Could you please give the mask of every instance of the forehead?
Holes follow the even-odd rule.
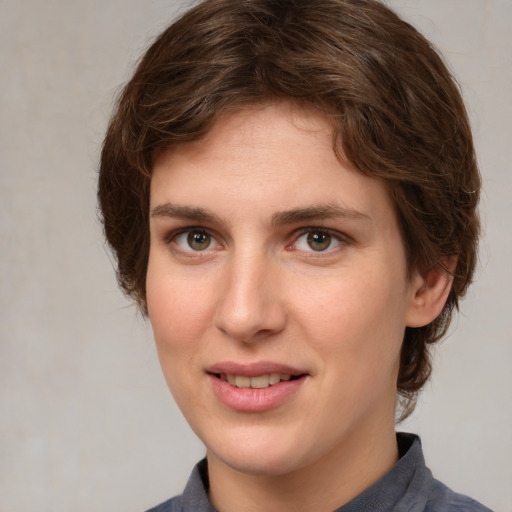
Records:
[[[197,140],[178,144],[159,154],[155,160],[156,166],[161,158],[178,160],[205,164],[214,161],[228,158],[233,163],[229,167],[240,167],[240,161],[247,163],[256,160],[263,160],[265,154],[272,155],[274,162],[269,170],[276,172],[279,167],[279,162],[292,156],[305,141],[313,141],[319,150],[315,155],[317,159],[323,149],[323,157],[333,157],[332,139],[333,128],[329,118],[313,107],[303,107],[291,102],[283,101],[273,104],[265,103],[251,105],[221,114],[204,136]],[[267,169],[263,167],[260,171]]]
[[[389,195],[383,183],[365,176],[339,160],[333,148],[333,127],[328,117],[316,110],[287,103],[280,103],[244,109],[221,116],[206,135],[199,140],[178,145],[159,154],[155,160],[151,185],[151,208],[166,202],[204,208],[207,204],[227,216],[254,213],[261,215],[272,215],[281,210],[321,205],[333,204],[359,212],[369,217],[379,217],[385,211],[394,212]]]

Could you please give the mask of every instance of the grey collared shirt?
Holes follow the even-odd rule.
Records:
[[[426,467],[419,438],[412,434],[399,433],[397,436],[400,458],[395,466],[377,482],[348,503],[333,512],[491,512],[489,509],[468,497],[454,492],[440,482],[434,479],[430,470]],[[208,498],[208,476],[206,459],[202,459],[193,470],[183,494],[171,499],[148,511],[149,512],[217,512]]]

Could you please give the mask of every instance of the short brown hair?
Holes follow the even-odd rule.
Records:
[[[446,332],[454,309],[470,284],[476,263],[479,223],[476,209],[479,197],[480,181],[467,114],[458,87],[437,52],[422,35],[383,4],[374,0],[204,0],[190,10],[160,35],[144,55],[133,76],[121,93],[107,132],[101,157],[98,195],[106,237],[118,261],[117,274],[120,286],[147,314],[145,281],[149,249],[149,188],[154,152],[202,137],[223,113],[259,103],[283,99],[318,108],[332,119],[333,147],[340,159],[348,162],[362,173],[385,182],[394,201],[402,231],[410,271],[426,272],[442,262],[444,257],[457,255],[452,289],[442,314],[428,326],[406,329],[397,386],[405,416],[412,411],[417,393],[429,377],[431,369],[428,347]]]

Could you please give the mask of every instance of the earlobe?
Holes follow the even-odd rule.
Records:
[[[411,294],[410,301],[406,316],[406,327],[422,327],[433,321],[441,312],[445,304],[451,289],[453,279],[453,275],[457,262],[457,256],[452,256],[444,258],[424,275],[417,272],[412,279],[411,284]]]

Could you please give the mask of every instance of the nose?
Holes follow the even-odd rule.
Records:
[[[265,257],[241,257],[228,263],[226,271],[222,273],[223,283],[214,320],[216,327],[226,335],[240,342],[249,343],[269,338],[285,329],[287,317],[283,296],[285,291],[279,273],[279,268],[266,260]]]

